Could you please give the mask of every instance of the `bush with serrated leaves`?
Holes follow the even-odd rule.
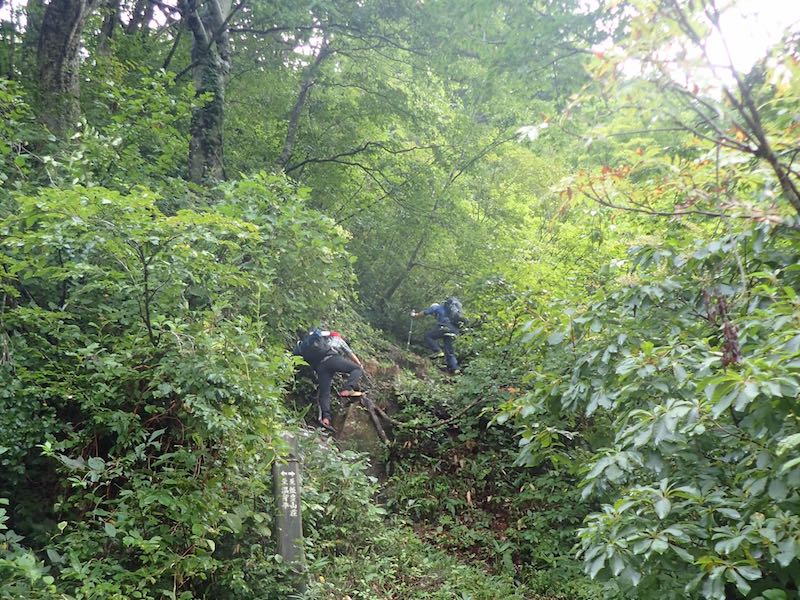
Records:
[[[0,261],[3,275],[0,291],[0,495],[9,501],[0,561],[3,589],[28,590],[21,597],[120,598],[283,598],[287,593],[271,539],[271,462],[282,449],[277,433],[283,427],[282,398],[295,361],[285,352],[291,324],[312,319],[346,290],[350,277],[344,232],[323,216],[307,208],[300,192],[280,177],[260,176],[221,187],[216,206],[167,215],[158,210],[159,196],[141,187],[126,194],[103,188],[42,189],[35,195],[18,195],[3,207]]]
[[[604,500],[601,511],[589,515],[580,534],[580,554],[591,577],[606,576],[628,585],[633,597],[689,598],[796,598],[800,580],[800,424],[797,398],[800,391],[800,301],[800,236],[795,228],[758,226],[689,247],[674,242],[634,249],[624,267],[604,299],[580,311],[568,311],[556,326],[536,328],[532,322],[519,338],[535,365],[525,383],[528,392],[506,403],[499,418],[519,426],[523,458],[551,453],[553,432],[560,441],[588,432],[563,431],[564,415],[580,416],[588,425],[610,422],[608,438],[589,440],[594,456],[585,464],[583,497]],[[554,452],[572,453],[563,445]]]

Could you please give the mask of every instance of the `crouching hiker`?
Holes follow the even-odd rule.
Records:
[[[461,303],[457,298],[451,297],[441,304],[435,303],[423,311],[412,311],[411,316],[417,318],[424,316],[435,316],[437,324],[424,335],[425,344],[434,354],[434,358],[444,355],[448,372],[453,374],[458,372],[458,363],[454,349],[454,340],[459,333],[459,329],[466,320],[463,316]]]
[[[344,397],[362,395],[358,388],[358,383],[363,374],[363,366],[361,362],[338,332],[324,330],[317,328],[308,333],[295,347],[294,354],[302,356],[315,371],[318,382],[318,405],[319,411],[318,422],[324,428],[333,431],[331,423],[332,414],[330,408],[331,387],[334,376],[338,373],[348,374],[348,378],[342,391],[338,395]]]

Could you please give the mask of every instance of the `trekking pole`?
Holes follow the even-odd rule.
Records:
[[[407,351],[411,350],[410,349],[410,343],[413,329],[413,325],[415,312],[413,310],[411,313],[410,326],[408,334],[407,343]]]

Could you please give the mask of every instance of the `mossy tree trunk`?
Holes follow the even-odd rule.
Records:
[[[192,68],[197,96],[205,100],[194,109],[190,128],[189,173],[190,180],[198,183],[224,179],[224,115],[225,93],[230,67],[229,41],[226,27],[231,14],[231,0],[207,0],[201,4],[194,0],[186,0],[182,6],[187,25],[193,36],[192,53]]]
[[[79,97],[80,93],[80,49],[81,37],[87,17],[95,6],[97,0],[51,0],[45,10],[38,37],[37,58],[37,70],[39,94],[38,103],[38,112],[40,120],[55,134],[62,135],[77,123],[80,113]]]

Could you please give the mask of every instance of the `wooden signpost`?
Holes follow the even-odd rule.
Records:
[[[295,576],[295,589],[301,593],[305,591],[307,582],[303,540],[300,489],[301,491],[300,470],[296,438],[291,433],[284,433],[283,438],[288,447],[288,455],[285,462],[276,461],[272,466],[274,496],[276,503],[276,519],[275,528],[278,551]]]

